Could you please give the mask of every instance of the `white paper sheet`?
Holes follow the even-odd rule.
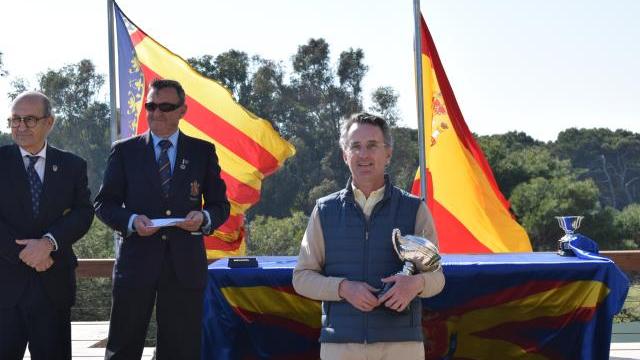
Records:
[[[157,219],[151,219],[152,224],[151,227],[162,227],[175,226],[176,224],[181,222],[185,220],[185,218],[161,218]]]

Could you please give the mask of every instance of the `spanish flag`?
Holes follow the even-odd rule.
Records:
[[[284,161],[295,154],[295,148],[279,136],[269,122],[254,115],[237,103],[230,92],[222,85],[199,74],[183,59],[167,49],[145,33],[126,17],[114,3],[118,52],[118,73],[120,100],[120,126],[122,137],[147,132],[146,113],[143,104],[149,84],[154,79],[172,79],[181,82],[186,94],[187,113],[180,123],[180,130],[186,134],[212,142],[216,147],[223,178],[227,187],[227,196],[231,204],[231,213],[229,219],[209,237],[204,238],[208,259],[234,255],[244,255],[246,248],[244,237],[244,212],[259,200],[262,180],[282,166]]]
[[[473,137],[464,120],[430,34],[423,17],[420,17],[421,55],[423,99],[416,99],[423,102],[424,118],[425,157],[427,165],[427,203],[433,215],[439,240],[441,252],[456,253],[524,252],[532,250],[526,231],[517,223],[510,212],[510,205],[499,189],[489,165],[481,149]],[[420,172],[418,171],[413,184],[412,193],[420,196]]]

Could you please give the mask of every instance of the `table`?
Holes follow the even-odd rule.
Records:
[[[443,292],[435,297],[423,300],[423,324],[427,359],[501,359],[510,358],[533,359],[608,359],[613,316],[621,310],[629,285],[627,277],[608,259],[584,260],[573,257],[561,257],[554,253],[522,253],[518,254],[443,255],[443,266],[446,282]],[[210,265],[203,322],[203,359],[319,359],[320,303],[297,295],[290,284],[296,257],[258,257],[259,268],[231,269],[227,267],[228,259],[221,259]]]

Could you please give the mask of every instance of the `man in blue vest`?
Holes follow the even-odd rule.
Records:
[[[342,125],[340,141],[344,160],[352,175],[345,189],[317,200],[302,241],[299,257],[293,276],[293,284],[296,291],[304,296],[322,301],[321,359],[424,359],[424,352],[421,317],[421,297],[430,297],[439,293],[445,285],[442,270],[408,276],[395,274],[403,266],[392,246],[391,237],[393,228],[399,228],[402,234],[414,234],[425,237],[437,244],[437,239],[431,215],[423,201],[392,185],[384,170],[391,160],[393,141],[385,119],[366,113],[359,113],[350,118]],[[386,282],[394,284],[389,291],[379,298],[377,294]]]

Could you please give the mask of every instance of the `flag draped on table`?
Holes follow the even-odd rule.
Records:
[[[259,200],[262,180],[280,167],[286,159],[295,154],[295,148],[279,136],[269,122],[252,114],[235,101],[231,93],[219,83],[200,75],[183,59],[170,51],[150,37],[128,19],[115,4],[115,13],[118,56],[118,84],[120,96],[120,120],[121,138],[147,132],[146,111],[142,105],[150,82],[156,79],[171,79],[179,81],[185,89],[188,111],[180,123],[180,130],[188,135],[209,141],[215,145],[222,171],[221,175],[227,186],[227,195],[231,205],[231,216],[213,235],[205,238],[205,246],[208,258],[218,258],[226,256],[244,254],[246,249],[244,238],[244,212]]]
[[[427,168],[427,203],[433,215],[438,235],[441,252],[450,253],[524,252],[531,251],[531,245],[525,230],[516,222],[509,210],[510,206],[500,191],[484,154],[466,125],[424,19],[420,16],[422,80],[423,98],[417,100],[423,102],[424,114],[424,145]],[[411,192],[420,196],[420,173],[418,170]]]
[[[623,308],[630,282],[616,265],[606,258],[585,260],[573,257],[562,257],[552,253],[518,253],[514,254],[444,254],[442,261],[447,283],[442,293],[434,297],[422,299],[423,310],[422,324],[425,341],[426,359],[440,360],[463,359],[528,359],[545,360],[568,359],[603,359],[608,357],[613,317]],[[210,266],[203,319],[203,359],[317,359],[319,355],[319,337],[322,313],[320,302],[297,295],[291,285],[295,257],[257,257],[259,267],[244,269],[240,272],[227,266],[227,260],[219,260]]]

